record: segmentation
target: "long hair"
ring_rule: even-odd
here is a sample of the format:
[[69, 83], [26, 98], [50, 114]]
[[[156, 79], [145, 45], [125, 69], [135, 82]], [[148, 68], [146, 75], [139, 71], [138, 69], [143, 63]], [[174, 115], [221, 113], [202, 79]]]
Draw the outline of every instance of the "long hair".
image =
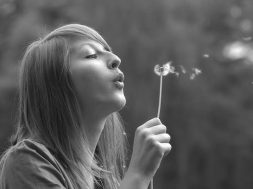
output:
[[106, 42], [96, 31], [89, 27], [77, 24], [69, 24], [56, 29], [41, 39], [32, 43], [27, 49], [21, 63], [19, 91], [19, 102], [17, 130], [13, 138], [13, 144], [31, 136], [39, 139], [52, 150], [57, 159], [64, 167], [69, 176], [74, 188], [79, 188], [88, 187], [87, 174], [90, 174], [97, 183], [102, 179], [104, 188], [109, 189], [114, 189], [118, 188], [120, 180], [123, 178], [124, 171], [126, 148], [123, 122], [118, 112], [114, 112], [108, 116], [96, 149], [95, 157], [92, 162], [87, 162], [86, 157], [93, 157], [89, 149], [86, 135], [81, 126], [81, 113], [77, 96], [70, 74], [69, 67], [70, 63], [71, 45], [74, 39], [88, 39], [98, 42], [111, 51], [110, 47]]

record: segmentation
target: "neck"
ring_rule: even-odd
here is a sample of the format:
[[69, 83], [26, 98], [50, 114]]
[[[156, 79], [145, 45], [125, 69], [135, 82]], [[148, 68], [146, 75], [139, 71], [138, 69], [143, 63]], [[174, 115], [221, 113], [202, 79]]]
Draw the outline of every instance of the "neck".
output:
[[89, 115], [86, 114], [84, 118], [83, 116], [83, 126], [82, 126], [85, 130], [87, 138], [89, 143], [89, 147], [93, 155], [94, 155], [96, 147], [98, 143], [100, 136], [102, 132], [103, 131], [107, 116], [93, 116], [89, 114]]

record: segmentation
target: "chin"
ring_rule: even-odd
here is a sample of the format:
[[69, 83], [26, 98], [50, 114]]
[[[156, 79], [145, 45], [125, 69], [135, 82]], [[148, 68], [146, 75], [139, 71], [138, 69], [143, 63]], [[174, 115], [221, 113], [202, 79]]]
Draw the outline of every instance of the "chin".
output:
[[126, 102], [125, 96], [123, 99], [123, 97], [120, 99], [116, 99], [118, 100], [113, 102], [113, 108], [112, 106], [113, 112], [119, 111], [125, 106]]
[[119, 111], [120, 110], [125, 106], [126, 102], [125, 96], [124, 98], [120, 99], [116, 102], [115, 103], [115, 111]]
[[102, 111], [107, 114], [108, 114], [119, 111], [124, 107], [126, 103], [126, 99], [124, 95], [125, 94], [120, 93], [116, 93], [108, 97], [103, 96], [103, 99], [96, 103], [94, 104], [100, 104], [96, 107], [101, 111]]

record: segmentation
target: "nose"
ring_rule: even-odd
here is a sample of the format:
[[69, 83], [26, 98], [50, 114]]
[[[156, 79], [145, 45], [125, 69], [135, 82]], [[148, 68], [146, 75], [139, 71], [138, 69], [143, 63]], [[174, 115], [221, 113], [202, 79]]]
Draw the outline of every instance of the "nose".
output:
[[113, 53], [111, 53], [111, 57], [109, 63], [109, 67], [110, 69], [114, 69], [118, 68], [121, 63], [121, 59], [116, 55]]

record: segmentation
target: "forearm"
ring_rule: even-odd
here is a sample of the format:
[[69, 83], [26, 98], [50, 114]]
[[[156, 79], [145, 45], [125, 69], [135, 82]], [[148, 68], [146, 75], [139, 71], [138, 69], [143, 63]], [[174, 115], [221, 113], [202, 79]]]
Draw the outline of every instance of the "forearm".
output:
[[120, 184], [120, 188], [118, 189], [147, 189], [149, 184], [149, 180], [144, 178], [144, 177], [141, 176], [132, 172], [126, 172], [125, 177], [123, 179]]

